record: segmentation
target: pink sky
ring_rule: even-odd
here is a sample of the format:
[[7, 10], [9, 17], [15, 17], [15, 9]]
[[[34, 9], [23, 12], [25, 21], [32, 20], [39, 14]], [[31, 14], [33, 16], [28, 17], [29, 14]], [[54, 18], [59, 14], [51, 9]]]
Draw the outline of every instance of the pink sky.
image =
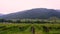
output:
[[60, 0], [0, 0], [0, 13], [7, 14], [19, 11], [26, 10], [34, 8], [43, 8], [56, 9], [60, 9]]

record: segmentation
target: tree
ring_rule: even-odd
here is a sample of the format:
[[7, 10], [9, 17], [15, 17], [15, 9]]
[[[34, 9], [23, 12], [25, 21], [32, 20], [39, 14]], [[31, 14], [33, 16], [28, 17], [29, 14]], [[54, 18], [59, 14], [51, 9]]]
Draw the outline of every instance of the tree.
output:
[[5, 22], [5, 19], [0, 19], [0, 22]]
[[17, 20], [16, 23], [21, 23], [21, 21], [19, 20]]

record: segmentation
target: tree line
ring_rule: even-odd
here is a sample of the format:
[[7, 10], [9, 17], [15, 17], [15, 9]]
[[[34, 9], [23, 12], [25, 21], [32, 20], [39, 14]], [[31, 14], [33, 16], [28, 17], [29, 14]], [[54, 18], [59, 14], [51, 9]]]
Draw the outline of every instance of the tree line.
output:
[[26, 20], [26, 18], [24, 22], [24, 20], [20, 21], [22, 20], [14, 20], [16, 21], [12, 20], [0, 19], [0, 22], [4, 22], [13, 23], [55, 23], [57, 21], [53, 22], [48, 21], [40, 20], [42, 21], [38, 20], [33, 21], [35, 20]]

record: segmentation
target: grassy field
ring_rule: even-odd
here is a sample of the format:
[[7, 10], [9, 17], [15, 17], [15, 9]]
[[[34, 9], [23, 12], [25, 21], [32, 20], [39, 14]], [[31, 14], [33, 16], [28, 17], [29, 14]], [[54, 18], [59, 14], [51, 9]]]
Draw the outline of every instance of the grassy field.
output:
[[[0, 23], [0, 34], [33, 34], [32, 30], [31, 29], [32, 25], [34, 27], [35, 33], [36, 34], [60, 34], [60, 24], [28, 24], [16, 23]], [[45, 27], [45, 28], [44, 29], [44, 27]]]

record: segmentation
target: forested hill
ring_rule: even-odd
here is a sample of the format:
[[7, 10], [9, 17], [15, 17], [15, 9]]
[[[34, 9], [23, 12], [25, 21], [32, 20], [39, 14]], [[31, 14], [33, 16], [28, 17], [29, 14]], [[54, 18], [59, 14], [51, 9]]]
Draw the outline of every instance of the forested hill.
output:
[[3, 16], [5, 14], [0, 14], [0, 16]]
[[36, 9], [25, 10], [25, 11], [13, 13], [6, 15], [1, 16], [0, 18], [9, 19], [27, 19], [25, 18], [30, 19], [42, 19], [49, 18], [54, 16], [60, 18], [60, 11], [58, 10], [51, 9], [41, 8], [34, 8]]

